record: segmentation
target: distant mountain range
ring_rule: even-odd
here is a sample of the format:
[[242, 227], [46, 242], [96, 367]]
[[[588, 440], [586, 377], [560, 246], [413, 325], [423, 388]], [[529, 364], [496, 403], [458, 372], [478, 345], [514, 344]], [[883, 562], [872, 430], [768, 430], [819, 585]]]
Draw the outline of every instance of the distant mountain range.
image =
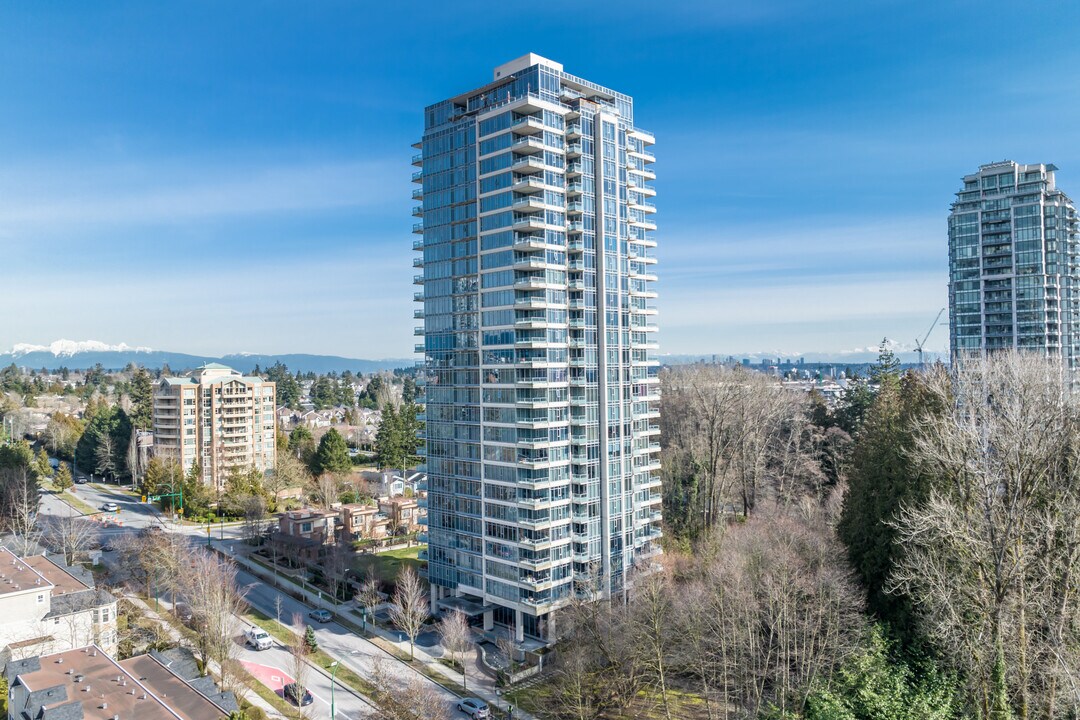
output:
[[222, 363], [242, 372], [250, 372], [257, 364], [262, 370], [279, 362], [288, 366], [290, 371], [323, 373], [349, 370], [355, 373], [370, 373], [414, 365], [414, 359], [397, 358], [372, 360], [308, 354], [287, 354], [275, 355], [240, 353], [219, 356], [199, 355], [157, 350], [145, 347], [132, 347], [125, 344], [111, 345], [97, 341], [80, 341], [58, 340], [47, 346], [26, 344], [17, 344], [8, 353], [0, 353], [0, 366], [15, 365], [26, 368], [55, 370], [64, 367], [71, 369], [90, 368], [100, 363], [104, 368], [112, 370], [121, 369], [132, 363], [151, 369], [158, 369], [167, 364], [174, 372], [191, 369], [208, 362]]

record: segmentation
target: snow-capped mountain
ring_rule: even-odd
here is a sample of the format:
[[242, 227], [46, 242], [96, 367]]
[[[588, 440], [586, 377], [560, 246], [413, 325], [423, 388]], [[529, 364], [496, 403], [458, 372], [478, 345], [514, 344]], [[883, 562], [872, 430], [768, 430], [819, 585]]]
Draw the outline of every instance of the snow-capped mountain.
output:
[[122, 352], [145, 353], [154, 352], [150, 347], [132, 347], [124, 343], [113, 345], [94, 340], [76, 341], [61, 339], [52, 342], [47, 346], [24, 343], [15, 344], [11, 351], [7, 354], [17, 358], [33, 353], [47, 352], [57, 357], [70, 357], [81, 353], [96, 352]]

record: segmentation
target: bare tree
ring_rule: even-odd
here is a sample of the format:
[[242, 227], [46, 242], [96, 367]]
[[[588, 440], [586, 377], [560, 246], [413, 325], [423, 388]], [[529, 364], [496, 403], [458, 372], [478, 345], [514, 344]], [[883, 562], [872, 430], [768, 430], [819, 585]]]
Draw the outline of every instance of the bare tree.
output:
[[264, 497], [256, 494], [244, 496], [239, 503], [242, 511], [244, 520], [244, 536], [246, 541], [253, 544], [263, 535], [267, 518], [267, 504]]
[[370, 614], [370, 620], [374, 625], [374, 618], [375, 608], [384, 601], [380, 588], [380, 581], [370, 573], [363, 580], [355, 597], [355, 601], [360, 604], [366, 617]]
[[25, 555], [29, 553], [40, 536], [40, 529], [38, 525], [38, 513], [41, 500], [38, 490], [38, 484], [32, 473], [26, 467], [0, 469], [0, 509], [3, 513], [4, 528], [16, 537], [16, 547], [18, 554]]
[[[293, 613], [292, 622], [294, 632], [288, 647], [290, 655], [290, 668], [296, 687], [296, 697], [303, 698], [307, 686], [309, 674], [311, 650], [305, 639], [305, 625], [301, 613]], [[298, 702], [298, 710], [302, 705]], [[301, 710], [298, 716], [302, 716]]]
[[703, 534], [716, 525], [727, 508], [738, 509], [747, 517], [763, 497], [783, 503], [802, 494], [805, 485], [820, 486], [823, 476], [816, 462], [810, 462], [815, 449], [806, 436], [809, 404], [806, 397], [783, 388], [773, 377], [739, 368], [731, 369], [718, 365], [699, 364], [668, 369], [661, 374], [662, 413], [659, 425], [664, 446], [665, 513], [691, 535]]
[[375, 698], [380, 710], [378, 720], [451, 720], [451, 712], [446, 702], [436, 689], [433, 683], [417, 673], [409, 673], [407, 679], [396, 677], [383, 657], [374, 657], [371, 677]]
[[629, 617], [631, 624], [629, 630], [639, 651], [639, 661], [645, 674], [649, 676], [660, 696], [663, 715], [668, 720], [672, 720], [672, 705], [668, 690], [672, 675], [671, 660], [676, 642], [675, 630], [675, 599], [677, 594], [666, 576], [661, 573], [651, 573], [638, 581], [635, 591], [634, 611]]
[[346, 587], [353, 554], [347, 545], [340, 543], [336, 543], [327, 549], [322, 561], [323, 575], [336, 605], [340, 599], [342, 594], [342, 589]]
[[43, 522], [43, 539], [49, 549], [56, 553], [63, 554], [66, 564], [74, 565], [78, 556], [89, 547], [97, 535], [97, 529], [88, 521], [81, 517], [69, 516], [49, 516]]
[[191, 568], [181, 579], [186, 597], [196, 618], [200, 624], [200, 631], [197, 635], [196, 649], [202, 661], [205, 674], [209, 661], [216, 661], [221, 668], [223, 684], [231, 688], [236, 678], [226, 677], [227, 670], [239, 647], [233, 640], [234, 616], [243, 612], [245, 605], [243, 598], [244, 593], [236, 584], [237, 569], [231, 561], [201, 550], [193, 550], [187, 558]]
[[[459, 657], [469, 649], [471, 635], [467, 618], [464, 613], [459, 610], [453, 610], [444, 616], [438, 623], [437, 628], [442, 646], [450, 655], [451, 661], [455, 664], [459, 662]], [[463, 659], [461, 663], [462, 679], [462, 686], [467, 688], [467, 669], [466, 664]]]
[[107, 432], [99, 432], [97, 445], [94, 456], [95, 462], [95, 468], [98, 473], [105, 475], [114, 476], [116, 472], [115, 444], [112, 435]]
[[412, 567], [406, 567], [400, 571], [396, 582], [395, 590], [389, 612], [391, 620], [410, 640], [410, 659], [415, 658], [415, 641], [422, 629], [425, 622], [430, 616], [428, 596], [422, 581]]
[[341, 484], [338, 477], [331, 473], [323, 473], [315, 480], [312, 492], [312, 497], [317, 504], [324, 509], [329, 509], [332, 504], [339, 501], [340, 490]]
[[949, 411], [925, 417], [911, 457], [921, 469], [943, 480], [920, 506], [903, 508], [895, 524], [904, 555], [892, 578], [893, 590], [908, 594], [920, 609], [928, 634], [937, 640], [961, 670], [983, 717], [1059, 717], [1080, 712], [1080, 598], [1075, 591], [1080, 547], [1080, 398], [1069, 390], [1060, 367], [1031, 355], [1003, 352], [986, 359], [965, 359], [949, 378], [943, 374], [928, 380], [931, 393]]

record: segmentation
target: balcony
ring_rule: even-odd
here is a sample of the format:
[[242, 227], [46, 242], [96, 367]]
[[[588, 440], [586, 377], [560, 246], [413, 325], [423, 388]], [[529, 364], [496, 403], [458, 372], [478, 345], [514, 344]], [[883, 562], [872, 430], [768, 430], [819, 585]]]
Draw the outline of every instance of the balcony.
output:
[[511, 150], [515, 153], [519, 154], [530, 155], [543, 152], [544, 148], [544, 144], [541, 139], [533, 137], [525, 137], [511, 144]]
[[652, 170], [644, 167], [638, 168], [627, 166], [627, 172], [635, 174], [647, 179], [655, 180], [656, 176], [655, 172]]
[[531, 216], [516, 219], [512, 227], [515, 231], [525, 231], [541, 229], [541, 230], [545, 228], [546, 224], [543, 217]]
[[424, 337], [425, 332], [423, 326], [414, 326], [414, 336]]
[[418, 285], [423, 285], [424, 281], [424, 277], [423, 274], [413, 275], [413, 284]]
[[566, 130], [566, 136], [568, 140], [574, 140], [582, 137], [582, 128], [580, 122], [567, 125]]
[[413, 239], [412, 246], [413, 251], [422, 251], [424, 247], [423, 238]]
[[414, 292], [414, 297], [413, 295], [414, 302], [424, 302], [424, 293], [421, 291], [418, 292]]
[[544, 250], [547, 246], [547, 242], [546, 237], [542, 234], [525, 234], [517, 237], [514, 242], [514, 248], [520, 250]]
[[533, 135], [542, 132], [544, 128], [542, 120], [535, 117], [522, 117], [511, 125], [511, 129], [514, 134], [521, 135]]
[[513, 184], [512, 189], [515, 192], [525, 194], [538, 192], [542, 192], [546, 186], [542, 179], [533, 177], [528, 177], [520, 180]]
[[527, 197], [516, 201], [511, 205], [514, 211], [520, 213], [530, 213], [543, 212], [547, 206], [541, 198], [533, 197]]
[[425, 311], [422, 309], [415, 309], [413, 315], [415, 319], [423, 319], [425, 316]]
[[566, 167], [565, 173], [568, 178], [575, 177], [580, 177], [582, 174], [582, 164], [579, 162], [574, 162], [572, 163], [568, 163]]
[[420, 354], [424, 353], [425, 351], [425, 345], [423, 344], [418, 344], [414, 345], [414, 352]]
[[579, 215], [584, 213], [584, 204], [581, 202], [570, 202], [567, 206], [566, 210], [568, 214], [575, 214]]
[[414, 206], [412, 209], [412, 216], [422, 218], [423, 216], [423, 206]]
[[423, 163], [423, 158], [422, 154], [416, 154], [412, 156], [411, 163], [414, 166], [418, 167], [422, 167]]
[[413, 183], [422, 183], [423, 179], [423, 175], [422, 171], [416, 171], [412, 173], [411, 179]]
[[566, 188], [566, 192], [567, 196], [576, 195], [581, 195], [583, 192], [583, 185], [581, 182], [569, 183]]
[[545, 165], [542, 159], [531, 157], [525, 157], [515, 162], [511, 167], [512, 171], [521, 174], [529, 174], [541, 172], [545, 169]]
[[573, 221], [567, 224], [567, 230], [570, 232], [584, 232], [584, 223], [580, 221]]
[[415, 234], [422, 234], [424, 230], [424, 226], [422, 222], [413, 224], [412, 231]]
[[414, 257], [412, 264], [414, 268], [422, 268], [424, 264], [423, 257]]
[[566, 156], [569, 158], [576, 158], [582, 156], [582, 147], [581, 143], [571, 143], [566, 146]]

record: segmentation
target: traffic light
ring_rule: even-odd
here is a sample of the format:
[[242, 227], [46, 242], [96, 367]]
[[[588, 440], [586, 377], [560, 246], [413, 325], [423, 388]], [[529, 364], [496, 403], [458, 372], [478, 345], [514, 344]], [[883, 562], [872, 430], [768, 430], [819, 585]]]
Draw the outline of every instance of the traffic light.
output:
[[146, 503], [147, 501], [147, 497], [148, 496], [145, 495], [141, 496], [141, 501], [142, 503]]

